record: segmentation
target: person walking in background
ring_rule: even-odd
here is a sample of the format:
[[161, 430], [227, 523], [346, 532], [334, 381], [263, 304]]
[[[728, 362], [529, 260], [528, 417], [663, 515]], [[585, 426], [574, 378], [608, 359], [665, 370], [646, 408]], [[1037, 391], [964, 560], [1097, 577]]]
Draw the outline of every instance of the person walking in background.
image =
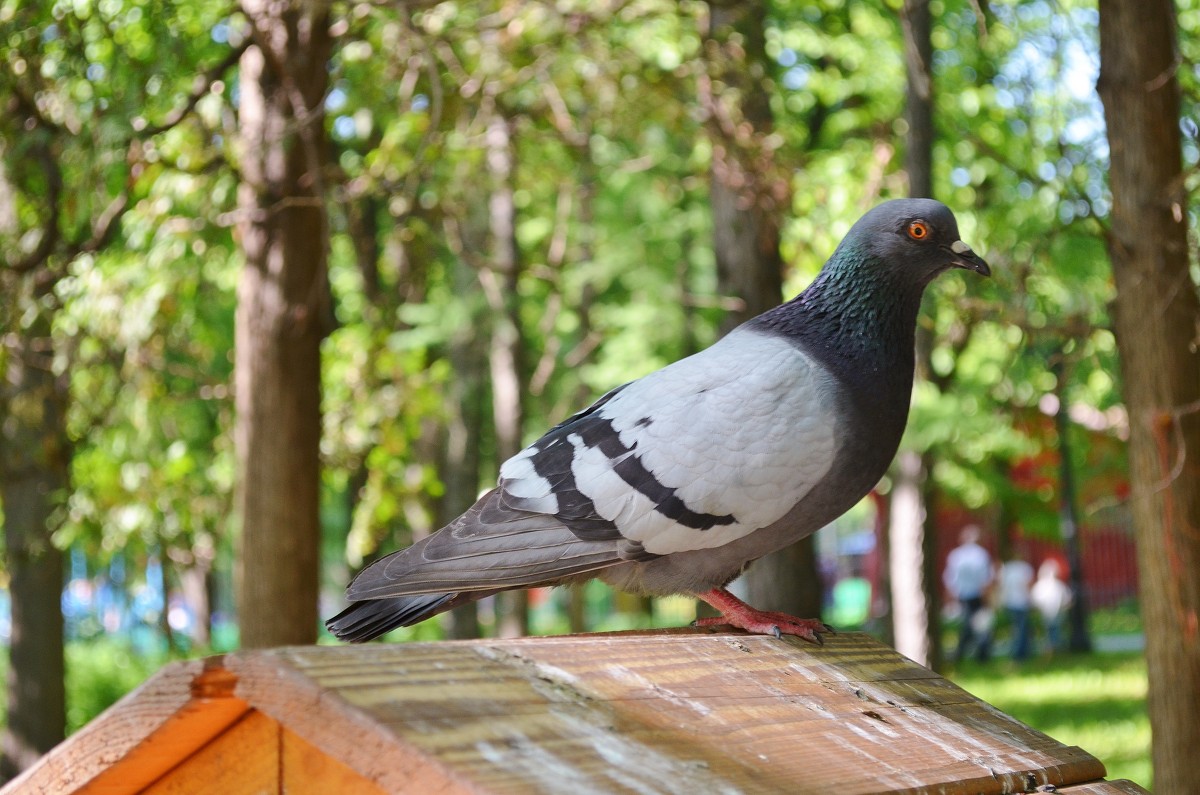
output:
[[1018, 550], [1013, 549], [999, 569], [998, 580], [999, 602], [1008, 617], [1011, 627], [1011, 656], [1014, 661], [1020, 662], [1029, 659], [1031, 652], [1031, 626], [1030, 622], [1031, 600], [1031, 588], [1034, 578], [1034, 569], [1023, 557]]
[[961, 620], [959, 639], [954, 658], [956, 663], [961, 662], [974, 644], [976, 659], [984, 663], [990, 656], [991, 632], [987, 622], [975, 620], [984, 605], [984, 598], [993, 578], [993, 568], [990, 555], [979, 543], [980, 529], [973, 524], [962, 529], [959, 545], [949, 553], [943, 577], [944, 583], [950, 594], [960, 604]]
[[1031, 601], [1041, 615], [1046, 632], [1050, 653], [1061, 651], [1061, 630], [1063, 619], [1073, 600], [1072, 590], [1062, 579], [1062, 568], [1057, 560], [1049, 558], [1042, 562], [1038, 570], [1037, 580], [1031, 590]]

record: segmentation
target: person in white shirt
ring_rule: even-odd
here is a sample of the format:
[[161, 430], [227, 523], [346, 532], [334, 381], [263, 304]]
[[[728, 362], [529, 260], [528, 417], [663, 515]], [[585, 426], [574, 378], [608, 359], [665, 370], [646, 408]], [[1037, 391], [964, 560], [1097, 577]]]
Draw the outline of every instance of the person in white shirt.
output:
[[1052, 558], [1048, 558], [1039, 566], [1037, 579], [1031, 590], [1031, 601], [1041, 615], [1047, 634], [1051, 653], [1061, 650], [1061, 628], [1063, 619], [1073, 600], [1072, 589], [1063, 581], [1060, 564]]
[[1013, 550], [1006, 561], [1001, 565], [998, 576], [999, 603], [1009, 618], [1012, 630], [1012, 641], [1011, 656], [1016, 661], [1023, 661], [1029, 658], [1031, 653], [1031, 633], [1030, 629], [1031, 587], [1034, 577], [1033, 567], [1022, 556], [1019, 551]]
[[959, 638], [954, 658], [956, 663], [961, 662], [971, 647], [975, 645], [975, 658], [981, 662], [987, 661], [990, 656], [991, 636], [989, 624], [976, 618], [984, 607], [984, 598], [993, 579], [993, 568], [990, 555], [979, 543], [980, 529], [974, 525], [970, 525], [961, 530], [960, 545], [949, 553], [943, 577], [944, 583], [950, 594], [961, 605], [961, 624]]

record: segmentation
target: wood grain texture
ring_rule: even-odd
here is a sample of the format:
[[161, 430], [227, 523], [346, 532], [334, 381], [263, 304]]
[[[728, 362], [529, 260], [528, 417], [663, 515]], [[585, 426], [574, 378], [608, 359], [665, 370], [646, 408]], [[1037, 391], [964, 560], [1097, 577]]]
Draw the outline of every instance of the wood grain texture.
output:
[[[463, 795], [479, 792], [443, 760], [431, 756], [379, 721], [377, 717], [358, 708], [290, 662], [293, 655], [325, 657], [336, 665], [336, 659], [348, 652], [367, 653], [360, 661], [377, 660], [358, 668], [358, 677], [370, 676], [368, 669], [387, 666], [392, 658], [380, 652], [409, 646], [309, 647], [229, 655], [226, 665], [238, 678], [236, 694], [278, 721], [322, 753], [340, 761], [386, 792], [437, 795]], [[417, 644], [423, 646], [440, 646], [456, 644]]]
[[282, 746], [281, 768], [282, 772], [283, 791], [289, 795], [387, 795], [386, 791], [364, 778], [345, 764], [325, 754], [285, 727], [281, 732]]
[[933, 786], [944, 792], [1014, 793], [1050, 783], [1057, 786], [1103, 778], [1103, 766], [1090, 755], [1036, 732], [863, 635], [841, 635], [821, 650], [798, 641], [694, 631], [664, 632], [392, 646], [375, 649], [366, 660], [358, 649], [292, 649], [275, 653], [327, 690], [362, 710], [394, 733], [491, 792], [558, 792], [578, 786], [608, 792], [823, 792], [834, 786], [841, 792], [915, 791]]
[[133, 793], [153, 783], [155, 795], [194, 791], [246, 792], [459, 793], [704, 793], [1016, 793], [1051, 785], [1075, 795], [1110, 795], [1141, 792], [1128, 782], [1101, 782], [1105, 770], [1096, 758], [1030, 729], [865, 635], [837, 635], [823, 649], [795, 640], [697, 630], [343, 647], [302, 647], [242, 653], [169, 667], [43, 760], [13, 792]]

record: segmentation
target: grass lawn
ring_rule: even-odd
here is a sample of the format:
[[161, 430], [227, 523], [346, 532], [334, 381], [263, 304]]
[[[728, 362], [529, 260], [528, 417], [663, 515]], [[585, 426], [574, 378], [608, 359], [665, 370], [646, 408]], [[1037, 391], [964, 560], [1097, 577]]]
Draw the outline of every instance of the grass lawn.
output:
[[1003, 659], [984, 664], [965, 662], [949, 675], [950, 679], [968, 691], [1032, 727], [1068, 745], [1078, 746], [1104, 762], [1110, 779], [1129, 779], [1149, 789], [1152, 784], [1149, 720], [1146, 711], [1146, 663], [1141, 653], [1115, 653], [1111, 654], [1070, 655], [1035, 660], [1019, 665]]

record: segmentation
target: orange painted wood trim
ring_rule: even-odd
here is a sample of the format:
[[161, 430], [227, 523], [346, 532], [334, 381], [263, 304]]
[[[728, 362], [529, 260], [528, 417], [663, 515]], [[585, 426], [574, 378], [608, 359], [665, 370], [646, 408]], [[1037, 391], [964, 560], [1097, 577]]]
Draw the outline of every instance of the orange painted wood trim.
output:
[[203, 792], [218, 795], [252, 795], [283, 792], [280, 761], [282, 725], [255, 710], [250, 710], [235, 723], [196, 751], [181, 759], [179, 763], [142, 791], [143, 795], [198, 795]]

